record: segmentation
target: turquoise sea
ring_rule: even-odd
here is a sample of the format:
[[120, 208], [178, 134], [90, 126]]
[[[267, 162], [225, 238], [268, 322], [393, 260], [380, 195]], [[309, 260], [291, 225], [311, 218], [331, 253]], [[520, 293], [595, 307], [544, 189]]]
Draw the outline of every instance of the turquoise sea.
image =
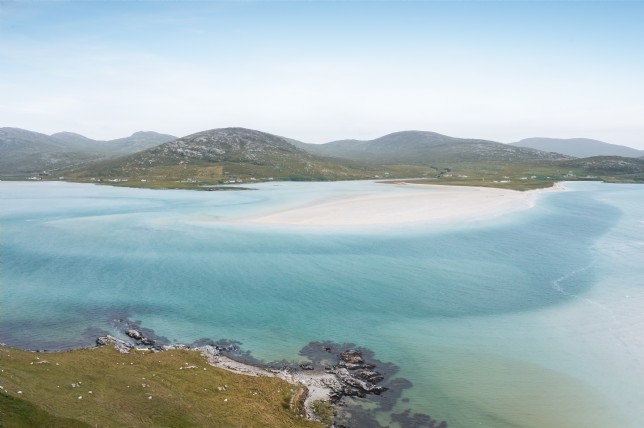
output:
[[[317, 199], [371, 191], [400, 192], [399, 187], [369, 182], [259, 184], [255, 191], [207, 192], [133, 189], [57, 182], [42, 183], [0, 182], [0, 342], [24, 348], [53, 350], [90, 345], [98, 332], [120, 333], [113, 320], [126, 317], [177, 343], [190, 343], [201, 338], [238, 340], [258, 360], [302, 360], [297, 351], [313, 340], [354, 343], [374, 351], [377, 358], [400, 366], [399, 376], [412, 381], [392, 410], [424, 413], [448, 422], [448, 427], [642, 427], [644, 415], [644, 186], [595, 183], [566, 183], [566, 191], [540, 193], [534, 207], [485, 221], [419, 226], [364, 227], [358, 229], [275, 226], [230, 221], [242, 217], [300, 205]], [[396, 426], [385, 411], [376, 415], [382, 425]]]

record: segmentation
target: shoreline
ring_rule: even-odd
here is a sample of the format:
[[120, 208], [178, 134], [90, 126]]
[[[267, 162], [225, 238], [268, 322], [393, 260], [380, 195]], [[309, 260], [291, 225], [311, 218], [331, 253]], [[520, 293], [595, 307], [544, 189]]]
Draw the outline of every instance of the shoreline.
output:
[[[96, 337], [96, 345], [69, 349], [63, 351], [31, 350], [12, 347], [0, 342], [0, 345], [11, 348], [40, 355], [55, 354], [110, 347], [123, 354], [134, 352], [165, 353], [178, 350], [198, 353], [208, 365], [239, 375], [280, 379], [301, 388], [292, 398], [291, 407], [303, 410], [302, 416], [311, 421], [323, 423], [322, 419], [315, 409], [316, 404], [322, 402], [332, 407], [334, 416], [339, 407], [344, 407], [343, 397], [364, 398], [370, 395], [379, 395], [390, 389], [377, 384], [389, 376], [376, 371], [381, 362], [372, 358], [371, 352], [360, 348], [351, 349], [345, 346], [328, 342], [311, 342], [308, 346], [317, 345], [318, 351], [327, 354], [324, 362], [331, 364], [322, 369], [314, 367], [321, 363], [309, 355], [302, 355], [310, 361], [294, 362], [280, 362], [276, 367], [271, 363], [238, 361], [232, 356], [226, 354], [235, 350], [235, 345], [221, 345], [213, 343], [202, 345], [171, 344], [163, 345], [156, 343], [157, 336], [150, 330], [129, 327], [124, 330], [125, 339], [109, 335]], [[149, 331], [151, 337], [146, 337]], [[186, 369], [193, 368], [187, 365]]]
[[[136, 327], [131, 324], [123, 331], [123, 338], [107, 335], [96, 338], [95, 345], [56, 351], [23, 349], [0, 343], [2, 347], [36, 355], [37, 362], [32, 364], [47, 363], [56, 355], [72, 355], [76, 352], [91, 351], [109, 347], [121, 354], [135, 355], [172, 355], [172, 351], [194, 352], [208, 365], [238, 375], [279, 379], [295, 387], [288, 402], [290, 411], [306, 420], [332, 426], [352, 420], [352, 412], [364, 406], [368, 407], [377, 402], [375, 397], [390, 390], [391, 397], [383, 399], [396, 401], [403, 389], [410, 387], [412, 382], [394, 376], [398, 370], [397, 366], [376, 359], [372, 351], [352, 344], [340, 344], [329, 342], [311, 342], [301, 351], [302, 361], [262, 362], [251, 358], [247, 363], [236, 359], [234, 353], [240, 351], [234, 342], [204, 340], [190, 344], [162, 344], [163, 340], [157, 343], [157, 337], [152, 330]], [[186, 363], [178, 369], [197, 369], [198, 365]], [[438, 427], [446, 427], [447, 423], [434, 420]], [[353, 400], [346, 403], [345, 397]]]
[[[198, 353], [208, 365], [239, 375], [246, 376], [275, 378], [283, 380], [294, 386], [304, 387], [304, 393], [296, 397], [303, 407], [305, 418], [310, 421], [322, 423], [314, 409], [314, 404], [319, 401], [332, 403], [333, 394], [342, 389], [342, 385], [335, 374], [323, 371], [313, 370], [294, 370], [285, 367], [280, 369], [259, 366], [238, 361], [228, 356], [221, 354], [217, 347], [208, 345], [196, 347], [180, 344], [157, 347], [149, 346], [136, 346], [124, 340], [109, 335], [97, 338], [97, 346], [91, 346], [74, 348], [58, 351], [24, 349], [0, 343], [2, 347], [35, 354], [41, 357], [48, 355], [71, 353], [84, 350], [89, 351], [100, 349], [104, 347], [111, 347], [123, 354], [128, 354], [132, 351], [137, 352], [166, 353], [176, 350], [180, 350]], [[0, 393], [7, 393], [4, 387], [0, 387]], [[194, 366], [185, 366], [187, 370]], [[41, 360], [46, 364], [48, 360]], [[299, 403], [291, 403], [295, 406]]]
[[303, 372], [305, 371], [290, 372], [285, 369], [272, 369], [260, 367], [237, 361], [229, 357], [222, 355], [214, 355], [205, 350], [198, 350], [211, 366], [226, 370], [237, 374], [258, 377], [275, 377], [286, 381], [292, 384], [300, 385], [306, 388], [304, 399], [302, 402], [304, 407], [306, 418], [313, 421], [320, 422], [320, 420], [313, 409], [314, 403], [318, 401], [330, 402], [334, 390], [330, 385], [336, 385], [338, 388], [336, 376], [331, 373], [317, 371]]

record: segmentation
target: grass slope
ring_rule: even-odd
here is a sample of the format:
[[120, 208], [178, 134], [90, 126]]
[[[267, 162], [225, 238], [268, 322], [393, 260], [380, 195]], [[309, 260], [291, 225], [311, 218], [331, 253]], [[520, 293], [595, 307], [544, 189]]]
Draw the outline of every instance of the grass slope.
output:
[[58, 353], [35, 353], [0, 346], [0, 398], [0, 426], [64, 426], [139, 427], [149, 426], [186, 427], [218, 426], [223, 427], [313, 427], [322, 425], [306, 420], [297, 414], [300, 407], [292, 397], [302, 393], [299, 388], [279, 379], [238, 375], [208, 365], [203, 357], [195, 351], [175, 350], [156, 353], [144, 351], [121, 354], [111, 347], [77, 350]]
[[26, 428], [35, 427], [62, 428], [90, 428], [89, 424], [74, 419], [57, 417], [26, 401], [0, 392], [0, 427]]

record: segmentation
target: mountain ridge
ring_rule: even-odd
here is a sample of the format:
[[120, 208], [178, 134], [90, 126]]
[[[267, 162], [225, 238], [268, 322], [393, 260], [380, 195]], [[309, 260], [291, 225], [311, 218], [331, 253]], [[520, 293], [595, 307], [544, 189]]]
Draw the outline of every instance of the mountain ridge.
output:
[[135, 152], [177, 138], [170, 135], [147, 131], [136, 132], [128, 137], [106, 141], [95, 140], [73, 132], [60, 132], [49, 135], [14, 127], [2, 127], [0, 131], [0, 173], [27, 173], [51, 170], [59, 170], [81, 164]]
[[[7, 161], [7, 148], [18, 147], [27, 140], [29, 150], [22, 150], [23, 159], [12, 159], [14, 167], [22, 162], [22, 171], [61, 171], [60, 175], [74, 181], [104, 181], [139, 187], [178, 188], [198, 188], [217, 186], [221, 184], [274, 180], [330, 180], [408, 178], [422, 178], [448, 184], [495, 186], [522, 189], [541, 187], [558, 180], [605, 177], [632, 182], [644, 181], [644, 173], [637, 158], [593, 159], [586, 161], [568, 155], [505, 144], [489, 140], [456, 138], [429, 131], [403, 131], [391, 133], [372, 140], [338, 140], [324, 144], [316, 145], [256, 130], [238, 127], [204, 130], [179, 138], [158, 133], [141, 131], [124, 138], [101, 143], [78, 134], [68, 132], [56, 133], [51, 136], [13, 128], [0, 128], [0, 172]], [[78, 149], [88, 146], [101, 147], [112, 144], [111, 153]], [[119, 144], [127, 146], [132, 153], [119, 153]], [[138, 151], [138, 143], [152, 146]], [[171, 139], [159, 145], [160, 140]]]
[[98, 164], [91, 168], [74, 172], [77, 177], [93, 178], [118, 177], [130, 179], [132, 177], [161, 180], [191, 180], [202, 179], [210, 182], [235, 180], [240, 176], [247, 180], [268, 179], [315, 180], [345, 179], [365, 177], [365, 169], [348, 161], [331, 161], [309, 153], [292, 144], [293, 140], [260, 131], [237, 127], [213, 129], [202, 131], [126, 156]]
[[399, 131], [371, 140], [338, 140], [319, 145], [304, 144], [299, 147], [312, 153], [320, 155], [344, 158], [380, 164], [402, 163], [411, 164], [421, 164], [429, 162], [449, 162], [486, 160], [491, 161], [550, 160], [568, 159], [568, 156], [549, 153], [528, 148], [515, 147], [489, 140], [456, 138], [429, 131]]
[[583, 158], [597, 156], [612, 156], [635, 157], [640, 157], [644, 156], [644, 151], [626, 146], [613, 144], [597, 140], [586, 138], [571, 138], [565, 139], [557, 138], [531, 137], [509, 144], [513, 146], [526, 147], [551, 152], [555, 152], [579, 158]]

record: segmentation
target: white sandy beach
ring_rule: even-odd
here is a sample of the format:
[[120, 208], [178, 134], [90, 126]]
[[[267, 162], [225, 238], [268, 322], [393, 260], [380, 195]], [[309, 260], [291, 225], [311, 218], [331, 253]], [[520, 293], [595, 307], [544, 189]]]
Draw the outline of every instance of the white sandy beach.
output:
[[[244, 219], [252, 223], [284, 225], [333, 226], [355, 226], [396, 225], [466, 221], [493, 218], [515, 211], [529, 208], [534, 205], [535, 196], [544, 190], [522, 192], [512, 190], [489, 188], [397, 183], [383, 183], [382, 186], [396, 186], [396, 191], [384, 188], [382, 192], [374, 191], [357, 195], [341, 196], [316, 200], [304, 205]], [[544, 191], [561, 189], [560, 185]]]

